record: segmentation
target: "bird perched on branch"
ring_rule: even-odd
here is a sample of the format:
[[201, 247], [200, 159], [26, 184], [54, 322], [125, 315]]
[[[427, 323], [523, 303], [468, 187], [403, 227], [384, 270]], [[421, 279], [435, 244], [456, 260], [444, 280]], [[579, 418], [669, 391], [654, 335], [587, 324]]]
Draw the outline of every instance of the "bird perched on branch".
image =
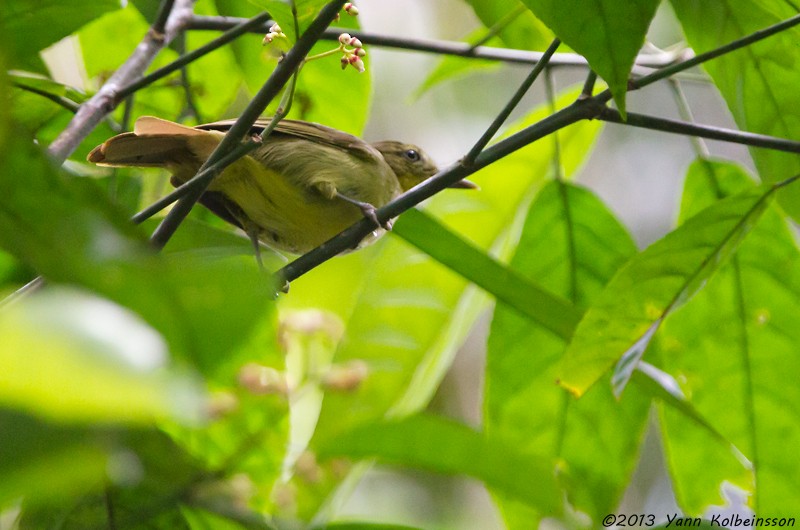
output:
[[[319, 124], [283, 119], [262, 144], [217, 175], [200, 199], [201, 203], [223, 219], [243, 229], [257, 245], [257, 239], [274, 249], [301, 254], [318, 246], [365, 216], [376, 221], [376, 231], [362, 245], [373, 241], [384, 232], [378, 226], [375, 210], [402, 193], [436, 173], [437, 167], [420, 147], [395, 141], [368, 143], [354, 136]], [[233, 124], [231, 120], [190, 127], [153, 117], [140, 117], [135, 124], [134, 131], [114, 136], [90, 152], [88, 161], [105, 166], [164, 167], [172, 173], [171, 183], [177, 187], [193, 177]], [[250, 131], [252, 135], [260, 134], [269, 122], [259, 119]], [[470, 181], [461, 181], [452, 187], [476, 188]]]

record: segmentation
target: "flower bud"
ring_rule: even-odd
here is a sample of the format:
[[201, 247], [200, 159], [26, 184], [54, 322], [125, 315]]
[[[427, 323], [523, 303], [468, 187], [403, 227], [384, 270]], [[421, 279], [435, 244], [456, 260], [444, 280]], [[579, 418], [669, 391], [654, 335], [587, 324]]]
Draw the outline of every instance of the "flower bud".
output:
[[349, 2], [348, 2], [344, 4], [343, 8], [346, 13], [352, 16], [357, 16], [359, 12], [356, 6]]
[[354, 47], [359, 48], [363, 46], [362, 42], [357, 38], [356, 37], [352, 37], [349, 42], [350, 45]]
[[321, 386], [327, 390], [342, 392], [350, 392], [356, 390], [367, 376], [369, 371], [366, 362], [359, 360], [353, 360], [344, 364], [337, 365], [333, 365], [326, 374], [322, 377]]
[[355, 55], [359, 57], [363, 57], [366, 56], [366, 50], [360, 47], [354, 50]]
[[271, 33], [275, 33], [277, 34], [282, 33], [280, 26], [276, 23], [270, 27], [270, 31]]
[[339, 39], [338, 39], [340, 43], [345, 45], [349, 44], [352, 38], [348, 33], [344, 33], [340, 34]]
[[359, 57], [355, 55], [351, 57], [349, 61], [352, 66], [360, 73], [366, 72], [365, 71], [365, 66], [363, 62]]
[[241, 385], [253, 394], [260, 395], [271, 394], [288, 395], [289, 391], [289, 386], [284, 375], [272, 368], [252, 363], [248, 363], [240, 369], [238, 376], [239, 384]]

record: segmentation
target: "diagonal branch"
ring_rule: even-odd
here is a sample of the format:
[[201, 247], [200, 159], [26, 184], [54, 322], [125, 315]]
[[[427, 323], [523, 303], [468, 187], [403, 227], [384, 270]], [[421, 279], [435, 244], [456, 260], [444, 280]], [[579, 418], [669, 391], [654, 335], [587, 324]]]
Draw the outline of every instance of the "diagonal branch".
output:
[[[156, 24], [150, 30], [124, 64], [109, 78], [95, 95], [83, 104], [65, 129], [49, 146], [48, 153], [60, 166], [82, 141], [106, 115], [114, 109], [117, 91], [142, 75], [160, 50], [170, 42], [188, 23], [192, 14], [193, 0], [174, 0], [175, 5], [169, 12], [165, 27], [161, 32]], [[165, 9], [173, 0], [164, 0], [157, 22], [163, 19]]]
[[[268, 79], [251, 101], [200, 169], [199, 173], [211, 168], [221, 171], [224, 167], [219, 163], [227, 154], [241, 144], [243, 138], [248, 136], [252, 126], [256, 120], [289, 80], [324, 31], [335, 18], [344, 4], [344, 0], [332, 0], [321, 11], [294, 45], [278, 64]], [[174, 233], [203, 193], [211, 179], [205, 185], [192, 189], [181, 198], [155, 230], [151, 238], [151, 243], [157, 248], [162, 248]]]

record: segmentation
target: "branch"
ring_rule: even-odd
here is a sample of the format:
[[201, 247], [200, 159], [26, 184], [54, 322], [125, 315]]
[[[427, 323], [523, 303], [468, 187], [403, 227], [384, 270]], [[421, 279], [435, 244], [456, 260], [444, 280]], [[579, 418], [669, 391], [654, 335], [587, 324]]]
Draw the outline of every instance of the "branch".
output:
[[[492, 60], [510, 63], [532, 65], [542, 60], [544, 52], [535, 52], [523, 50], [480, 46], [474, 47], [468, 43], [449, 41], [388, 36], [360, 31], [356, 31], [358, 38], [365, 44], [405, 50]], [[200, 30], [227, 30], [244, 19], [233, 17], [205, 16], [193, 15], [187, 25], [187, 29]], [[640, 54], [636, 60], [636, 65], [651, 68], [661, 67], [691, 57], [691, 50], [681, 50], [676, 52], [663, 52], [656, 54]], [[585, 57], [572, 53], [560, 53], [554, 55], [549, 64], [551, 66], [588, 66]], [[331, 28], [323, 33], [321, 39], [337, 41], [340, 34], [345, 31], [353, 33], [353, 29]], [[256, 32], [265, 34], [268, 30], [269, 24], [265, 23], [262, 27], [252, 29]]]
[[[441, 171], [429, 179], [409, 190], [376, 211], [376, 216], [381, 223], [393, 218], [442, 190], [515, 151], [580, 120], [592, 118], [596, 112], [595, 108], [585, 100], [578, 100], [570, 106], [563, 109], [482, 151], [475, 159], [473, 163], [468, 165], [457, 163]], [[275, 273], [278, 286], [292, 281], [334, 256], [346, 250], [354, 247], [375, 228], [373, 221], [365, 218], [358, 222], [323, 244], [298, 258]]]
[[241, 19], [243, 22], [231, 28], [216, 39], [180, 57], [171, 63], [141, 78], [131, 82], [117, 91], [115, 98], [114, 105], [136, 91], [180, 69], [190, 63], [233, 40], [256, 27], [260, 27], [264, 23], [269, 20], [269, 15], [264, 12], [250, 19]]
[[471, 164], [479, 154], [491, 140], [519, 103], [530, 88], [535, 80], [548, 64], [555, 51], [560, 45], [561, 41], [556, 37], [545, 52], [541, 61], [536, 63], [528, 76], [520, 86], [510, 100], [476, 143], [462, 160], [462, 164]]
[[[60, 166], [82, 141], [106, 115], [114, 109], [117, 91], [142, 75], [159, 51], [173, 39], [178, 32], [183, 30], [190, 19], [192, 12], [192, 0], [175, 0], [176, 4], [169, 14], [164, 31], [158, 31], [156, 24], [151, 28], [126, 62], [109, 78], [95, 95], [83, 104], [66, 128], [49, 146], [48, 153]], [[164, 0], [165, 4], [170, 4], [173, 0]]]
[[[221, 172], [224, 167], [219, 162], [231, 151], [241, 144], [243, 138], [248, 136], [252, 126], [268, 105], [284, 86], [328, 26], [335, 18], [344, 4], [344, 0], [333, 0], [325, 6], [294, 45], [278, 64], [268, 79], [199, 170], [200, 173], [212, 167]], [[210, 183], [210, 178], [206, 184], [190, 191], [180, 199], [156, 229], [151, 238], [151, 243], [157, 248], [162, 248], [170, 238]]]
[[41, 96], [53, 102], [67, 110], [75, 114], [81, 106], [78, 103], [66, 97], [53, 94], [43, 90], [17, 82], [13, 82], [12, 85], [16, 88]]
[[628, 112], [625, 121], [617, 110], [605, 107], [595, 117], [600, 120], [608, 122], [628, 125], [652, 130], [724, 141], [739, 144], [793, 153], [800, 153], [800, 142], [792, 141], [787, 139], [712, 126], [696, 124], [691, 122], [668, 119]]

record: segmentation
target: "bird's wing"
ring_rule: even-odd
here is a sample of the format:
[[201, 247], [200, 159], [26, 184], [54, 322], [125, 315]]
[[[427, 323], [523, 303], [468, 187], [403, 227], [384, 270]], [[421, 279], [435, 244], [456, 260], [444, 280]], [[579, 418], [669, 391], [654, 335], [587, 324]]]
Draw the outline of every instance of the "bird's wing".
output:
[[[280, 121], [271, 134], [284, 137], [292, 137], [305, 140], [335, 148], [361, 158], [371, 160], [380, 155], [371, 145], [356, 136], [316, 123], [285, 119]], [[224, 120], [216, 122], [197, 126], [196, 129], [227, 132], [236, 120]], [[270, 119], [258, 119], [250, 130], [251, 134], [260, 134], [269, 125]]]

